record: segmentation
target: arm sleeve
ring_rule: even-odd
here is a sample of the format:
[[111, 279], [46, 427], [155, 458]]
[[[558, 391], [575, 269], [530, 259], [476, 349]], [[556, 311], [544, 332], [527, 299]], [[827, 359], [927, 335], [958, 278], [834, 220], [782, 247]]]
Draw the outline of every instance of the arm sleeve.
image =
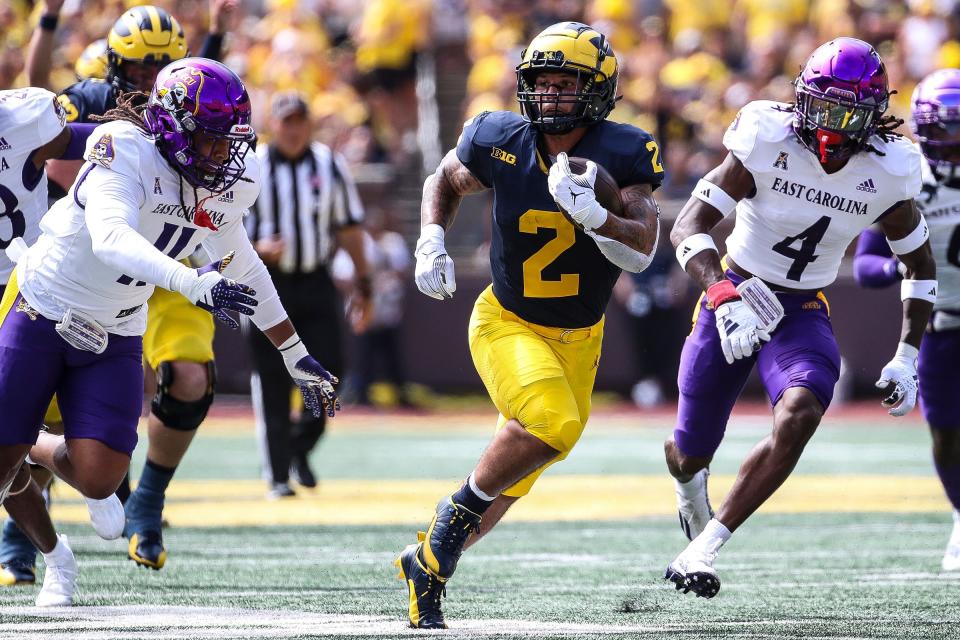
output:
[[223, 275], [253, 288], [256, 292], [257, 306], [251, 320], [261, 330], [275, 326], [288, 317], [266, 268], [247, 236], [242, 221], [239, 216], [220, 227], [219, 231], [210, 235], [202, 242], [202, 246], [215, 261], [231, 251], [235, 251], [234, 259], [225, 270]]
[[197, 56], [219, 61], [222, 54], [222, 47], [224, 38], [223, 34], [218, 34], [208, 33], [203, 42], [200, 50]]
[[60, 159], [67, 160], [82, 160], [86, 147], [86, 142], [91, 133], [98, 125], [95, 123], [72, 123], [66, 126], [70, 132], [70, 140], [66, 149]]
[[456, 154], [461, 163], [468, 168], [475, 177], [487, 188], [491, 188], [493, 182], [490, 162], [491, 152], [491, 147], [478, 144], [475, 139], [479, 130], [490, 113], [484, 112], [466, 121], [456, 147]]
[[165, 255], [135, 230], [139, 214], [139, 208], [144, 198], [142, 187], [129, 177], [94, 164], [85, 179], [86, 189], [85, 221], [92, 243], [92, 249], [97, 258], [105, 264], [137, 280], [142, 280], [172, 290], [179, 291], [173, 283], [189, 280], [189, 268]]
[[628, 272], [637, 273], [644, 271], [651, 263], [656, 251], [659, 238], [659, 218], [657, 224], [657, 234], [655, 242], [649, 255], [637, 251], [616, 240], [591, 232], [586, 233], [594, 239], [602, 254], [613, 264]]
[[899, 280], [899, 274], [897, 268], [897, 260], [892, 254], [885, 237], [882, 233], [868, 229], [861, 233], [858, 242], [854, 262], [854, 275], [857, 282], [862, 286], [870, 288], [880, 288], [888, 286]]

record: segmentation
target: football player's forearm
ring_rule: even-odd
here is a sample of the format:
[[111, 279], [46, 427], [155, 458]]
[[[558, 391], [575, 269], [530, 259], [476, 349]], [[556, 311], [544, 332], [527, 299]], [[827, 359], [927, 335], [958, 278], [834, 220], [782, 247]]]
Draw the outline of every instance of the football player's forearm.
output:
[[50, 74], [52, 66], [52, 53], [54, 45], [54, 31], [44, 29], [37, 27], [31, 36], [26, 56], [25, 70], [29, 86], [48, 88], [49, 84]]
[[[670, 234], [671, 242], [676, 249], [688, 237], [698, 234], [709, 234], [710, 231], [722, 217], [717, 211], [708, 209], [706, 205], [696, 198], [691, 198], [678, 217]], [[718, 251], [709, 250], [701, 252], [689, 259], [685, 268], [686, 273], [705, 291], [712, 285], [722, 280], [726, 277], [720, 261], [720, 256]]]
[[[918, 348], [920, 344], [933, 309], [933, 302], [916, 298], [906, 298], [903, 303], [903, 310], [904, 316], [901, 341]], [[936, 268], [929, 242], [925, 242], [921, 247], [914, 251], [898, 257], [907, 268], [907, 279], [922, 281], [925, 280], [932, 281], [936, 280]]]
[[421, 212], [421, 227], [430, 224], [437, 224], [448, 230], [457, 213], [462, 197], [454, 191], [440, 171], [427, 178], [424, 184]]

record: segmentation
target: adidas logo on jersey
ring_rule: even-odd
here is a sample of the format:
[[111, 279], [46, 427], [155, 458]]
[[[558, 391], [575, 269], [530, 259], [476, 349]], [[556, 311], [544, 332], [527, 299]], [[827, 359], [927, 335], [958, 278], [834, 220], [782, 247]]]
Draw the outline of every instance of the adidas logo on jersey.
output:
[[864, 181], [857, 186], [856, 189], [862, 191], [872, 193], [877, 193], [877, 190], [875, 186], [874, 182], [872, 178]]
[[217, 202], [234, 203], [234, 192], [231, 190], [224, 193], [217, 198]]
[[8, 144], [4, 137], [0, 137], [0, 151], [4, 151], [9, 150], [13, 147], [9, 144]]

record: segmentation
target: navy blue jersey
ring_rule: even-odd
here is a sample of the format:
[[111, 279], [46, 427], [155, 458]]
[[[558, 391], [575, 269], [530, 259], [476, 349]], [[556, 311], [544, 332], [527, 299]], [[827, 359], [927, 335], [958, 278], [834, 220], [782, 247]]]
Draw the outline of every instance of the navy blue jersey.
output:
[[[602, 317], [620, 270], [603, 256], [593, 239], [574, 227], [564, 216], [548, 191], [547, 178], [550, 159], [541, 155], [537, 148], [538, 131], [514, 112], [483, 112], [466, 123], [456, 149], [459, 160], [486, 186], [494, 190], [492, 240], [490, 253], [494, 294], [504, 307], [529, 322], [558, 328], [580, 328], [596, 324]], [[636, 184], [649, 184], [655, 189], [664, 178], [658, 146], [651, 135], [633, 126], [603, 121], [590, 128], [568, 155], [592, 160], [606, 169], [622, 188]]]
[[74, 84], [67, 88], [58, 96], [58, 100], [65, 110], [68, 122], [91, 123], [90, 115], [101, 115], [116, 106], [116, 92], [112, 85], [103, 80], [93, 79], [88, 79]]

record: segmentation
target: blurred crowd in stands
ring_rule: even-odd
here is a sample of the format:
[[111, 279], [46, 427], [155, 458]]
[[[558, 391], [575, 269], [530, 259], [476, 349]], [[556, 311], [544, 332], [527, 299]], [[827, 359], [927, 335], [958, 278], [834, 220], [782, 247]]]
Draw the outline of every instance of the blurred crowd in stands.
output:
[[[317, 120], [319, 139], [342, 152], [351, 163], [403, 162], [416, 152], [417, 107], [415, 85], [417, 53], [445, 46], [444, 53], [461, 49], [466, 86], [463, 118], [486, 109], [516, 109], [514, 67], [524, 46], [542, 27], [561, 20], [585, 21], [608, 34], [622, 63], [620, 90], [624, 97], [611, 117], [652, 130], [661, 141], [670, 173], [664, 194], [682, 197], [691, 183], [717, 162], [722, 132], [740, 106], [756, 97], [791, 100], [791, 81], [803, 60], [816, 45], [837, 35], [856, 35], [876, 45], [885, 59], [896, 94], [892, 109], [905, 116], [911, 90], [916, 81], [935, 68], [960, 65], [959, 0], [265, 0], [155, 0], [180, 19], [194, 52], [209, 28], [226, 32], [226, 62], [247, 80], [255, 101], [255, 114], [263, 115], [270, 95], [278, 90], [299, 89], [308, 97]], [[62, 6], [52, 90], [60, 89], [74, 80], [74, 64], [88, 44], [104, 36], [123, 9], [137, 2], [121, 0], [56, 0]], [[8, 0], [0, 5], [0, 88], [25, 85], [23, 52], [44, 3], [27, 0]]]

